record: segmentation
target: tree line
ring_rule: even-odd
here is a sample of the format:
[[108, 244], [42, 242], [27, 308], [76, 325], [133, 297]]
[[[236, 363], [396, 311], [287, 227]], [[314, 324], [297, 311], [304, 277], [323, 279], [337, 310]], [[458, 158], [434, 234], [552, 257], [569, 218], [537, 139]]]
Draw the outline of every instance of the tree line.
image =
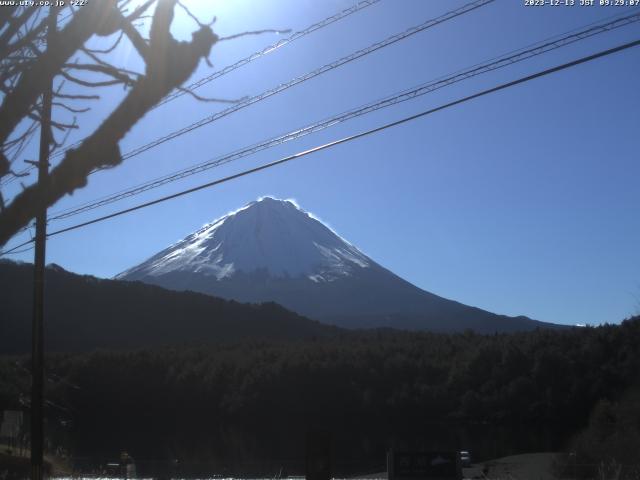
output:
[[[481, 442], [460, 431], [501, 427], [531, 432], [545, 426], [551, 430], [557, 448], [571, 448], [572, 436], [600, 419], [603, 411], [610, 412], [637, 385], [640, 356], [640, 316], [619, 324], [558, 331], [541, 330], [512, 334], [480, 335], [470, 332], [448, 335], [387, 330], [339, 332], [333, 336], [291, 340], [252, 340], [214, 345], [164, 347], [126, 351], [97, 350], [89, 353], [52, 355], [48, 360], [47, 389], [50, 431], [63, 431], [58, 435], [76, 455], [100, 455], [123, 448], [148, 458], [212, 456], [239, 455], [280, 458], [302, 453], [299, 440], [308, 429], [321, 428], [332, 432], [338, 449], [341, 443], [356, 456], [381, 455], [391, 438], [413, 438], [425, 448], [452, 448], [476, 442], [475, 450], [482, 451]], [[0, 408], [20, 407], [28, 388], [27, 359], [19, 357], [4, 357], [0, 363]], [[596, 457], [599, 450], [583, 438], [580, 448]]]

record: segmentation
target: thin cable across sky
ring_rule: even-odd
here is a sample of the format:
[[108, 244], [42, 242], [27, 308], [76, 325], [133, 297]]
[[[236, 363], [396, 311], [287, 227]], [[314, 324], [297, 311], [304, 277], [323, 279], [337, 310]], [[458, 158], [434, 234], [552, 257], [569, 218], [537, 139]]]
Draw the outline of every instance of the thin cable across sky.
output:
[[[303, 37], [332, 24], [364, 9], [381, 1], [382, 0], [364, 0], [352, 6], [294, 33], [288, 37], [277, 42], [236, 62], [206, 76], [197, 81], [186, 86], [184, 90], [194, 90], [208, 83], [250, 63], [255, 60], [268, 54]], [[184, 91], [175, 91], [166, 97], [154, 108], [167, 103], [188, 93]]]
[[[414, 26], [354, 52], [346, 56], [276, 86], [261, 93], [247, 98], [229, 107], [138, 147], [123, 154], [121, 159], [126, 160], [211, 123], [287, 90], [293, 87], [347, 64], [381, 49], [408, 38], [416, 34], [494, 2], [496, 0], [475, 0], [458, 8]], [[63, 155], [67, 150], [59, 150], [55, 155]], [[100, 172], [103, 169], [96, 169], [92, 173]]]
[[131, 158], [158, 146], [218, 120], [287, 90], [295, 86], [310, 80], [393, 44], [406, 39], [416, 34], [492, 3], [496, 0], [475, 0], [456, 9], [421, 23], [402, 32], [393, 35], [350, 54], [263, 92], [248, 98], [234, 105], [154, 140], [138, 147], [122, 155], [123, 160]]
[[[352, 15], [380, 2], [381, 0], [363, 0], [341, 11], [312, 24], [301, 30], [294, 32], [292, 35], [247, 56], [229, 65], [186, 86], [184, 90], [194, 90], [210, 82], [242, 67], [262, 57], [275, 51], [280, 48]], [[11, 183], [21, 176], [27, 174], [36, 167], [32, 165], [18, 172], [18, 176], [10, 176], [5, 178], [0, 181], [0, 187], [7, 185]], [[184, 91], [177, 91], [169, 95], [153, 108], [156, 108], [178, 98], [187, 93]], [[51, 154], [52, 158], [58, 157], [64, 154], [68, 150], [78, 146], [86, 139], [82, 139], [62, 150], [59, 150]], [[59, 20], [59, 24], [63, 22], [74, 14], [70, 14]]]
[[602, 33], [640, 21], [640, 11], [611, 21], [589, 26], [580, 30], [574, 30], [568, 35], [564, 34], [546, 39], [534, 44], [493, 59], [419, 85], [415, 87], [321, 120], [289, 132], [198, 164], [91, 201], [56, 212], [51, 215], [50, 220], [62, 220], [95, 209], [167, 184], [211, 169], [319, 131], [361, 116], [407, 101], [415, 99], [439, 89], [549, 52]]
[[[125, 209], [49, 233], [47, 237], [51, 237], [139, 210], [208, 188], [212, 187], [264, 170], [301, 158], [320, 151], [324, 150], [395, 127], [472, 100], [564, 70], [608, 56], [640, 45], [640, 39], [623, 44], [559, 65], [493, 87], [428, 110], [352, 135], [308, 149], [250, 169], [207, 183]], [[34, 241], [30, 240], [1, 253], [4, 255], [12, 253]]]

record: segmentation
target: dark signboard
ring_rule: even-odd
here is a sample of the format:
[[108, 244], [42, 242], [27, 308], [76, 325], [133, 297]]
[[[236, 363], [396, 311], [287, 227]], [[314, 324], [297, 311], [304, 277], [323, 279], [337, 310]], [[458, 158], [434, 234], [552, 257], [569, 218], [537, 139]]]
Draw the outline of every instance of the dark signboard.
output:
[[443, 451], [436, 452], [432, 451], [428, 452], [422, 451], [390, 451], [388, 457], [388, 472], [389, 480], [415, 480], [419, 479], [438, 480], [461, 479], [461, 471], [459, 459], [459, 452]]

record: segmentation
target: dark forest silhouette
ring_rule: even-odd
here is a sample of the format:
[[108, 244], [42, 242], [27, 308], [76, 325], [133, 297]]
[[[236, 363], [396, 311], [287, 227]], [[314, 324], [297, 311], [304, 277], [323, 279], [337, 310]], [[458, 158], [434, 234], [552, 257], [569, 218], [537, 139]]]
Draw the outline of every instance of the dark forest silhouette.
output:
[[[174, 337], [180, 345], [143, 349], [51, 355], [47, 361], [48, 432], [78, 456], [114, 454], [121, 447], [140, 458], [168, 459], [172, 456], [194, 462], [235, 459], [239, 461], [302, 455], [300, 444], [306, 430], [320, 426], [331, 431], [343, 455], [381, 457], [391, 438], [417, 438], [417, 445], [471, 448], [489, 455], [551, 445], [555, 448], [579, 449], [582, 460], [598, 461], [601, 454], [618, 455], [621, 462], [630, 462], [627, 449], [615, 448], [616, 442], [632, 442], [639, 437], [636, 423], [626, 421], [640, 416], [633, 395], [640, 365], [640, 317], [630, 319], [619, 325], [490, 335], [467, 332], [453, 335], [382, 330], [365, 331], [325, 330], [276, 306], [251, 307], [193, 294], [172, 292], [176, 299], [228, 311], [235, 323], [278, 325], [268, 340], [242, 339], [238, 331], [231, 338], [224, 335], [224, 325], [206, 317], [210, 330], [202, 330], [196, 345], [185, 345], [185, 337]], [[4, 357], [0, 361], [0, 408], [21, 408], [29, 385], [27, 357]], [[521, 444], [513, 433], [492, 450], [467, 431], [475, 430], [494, 435], [501, 429], [520, 432]], [[129, 283], [143, 304], [161, 288]], [[87, 277], [87, 282], [107, 282], [118, 303], [126, 300], [117, 296], [122, 283]], [[78, 296], [79, 303], [99, 301], [86, 290]], [[115, 325], [124, 336], [136, 328], [125, 328], [116, 321]], [[167, 326], [160, 324], [148, 334], [155, 335]], [[573, 445], [572, 436], [586, 428]], [[185, 329], [197, 321], [185, 318]], [[10, 268], [28, 270], [29, 266], [15, 265]], [[466, 437], [472, 445], [459, 444]], [[75, 277], [65, 271], [54, 274]], [[160, 304], [155, 314], [168, 307]]]
[[[117, 349], [187, 343], [202, 343], [230, 341], [252, 338], [277, 339], [291, 339], [334, 335], [339, 329], [300, 316], [274, 303], [255, 305], [243, 304], [192, 292], [176, 292], [137, 282], [124, 282], [71, 273], [51, 265], [45, 272], [47, 287], [45, 294], [46, 307], [45, 320], [46, 350], [50, 352], [88, 351], [97, 348]], [[33, 265], [0, 260], [0, 303], [2, 307], [2, 318], [0, 322], [0, 353], [27, 353], [30, 348], [30, 336], [31, 300], [33, 280]]]

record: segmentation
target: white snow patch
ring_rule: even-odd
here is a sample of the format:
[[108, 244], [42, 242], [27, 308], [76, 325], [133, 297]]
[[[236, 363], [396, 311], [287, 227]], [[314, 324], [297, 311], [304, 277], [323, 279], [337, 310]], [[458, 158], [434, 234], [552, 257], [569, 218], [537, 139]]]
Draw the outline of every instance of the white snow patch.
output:
[[219, 280], [230, 277], [239, 270], [249, 273], [259, 270], [265, 270], [273, 277], [305, 277], [314, 282], [329, 282], [341, 277], [351, 275], [356, 269], [369, 267], [373, 262], [354, 246], [345, 240], [318, 218], [300, 208], [294, 199], [280, 200], [269, 196], [265, 196], [210, 223], [134, 268], [120, 274], [119, 279], [131, 276], [157, 276], [177, 271], [196, 272], [211, 276]]

